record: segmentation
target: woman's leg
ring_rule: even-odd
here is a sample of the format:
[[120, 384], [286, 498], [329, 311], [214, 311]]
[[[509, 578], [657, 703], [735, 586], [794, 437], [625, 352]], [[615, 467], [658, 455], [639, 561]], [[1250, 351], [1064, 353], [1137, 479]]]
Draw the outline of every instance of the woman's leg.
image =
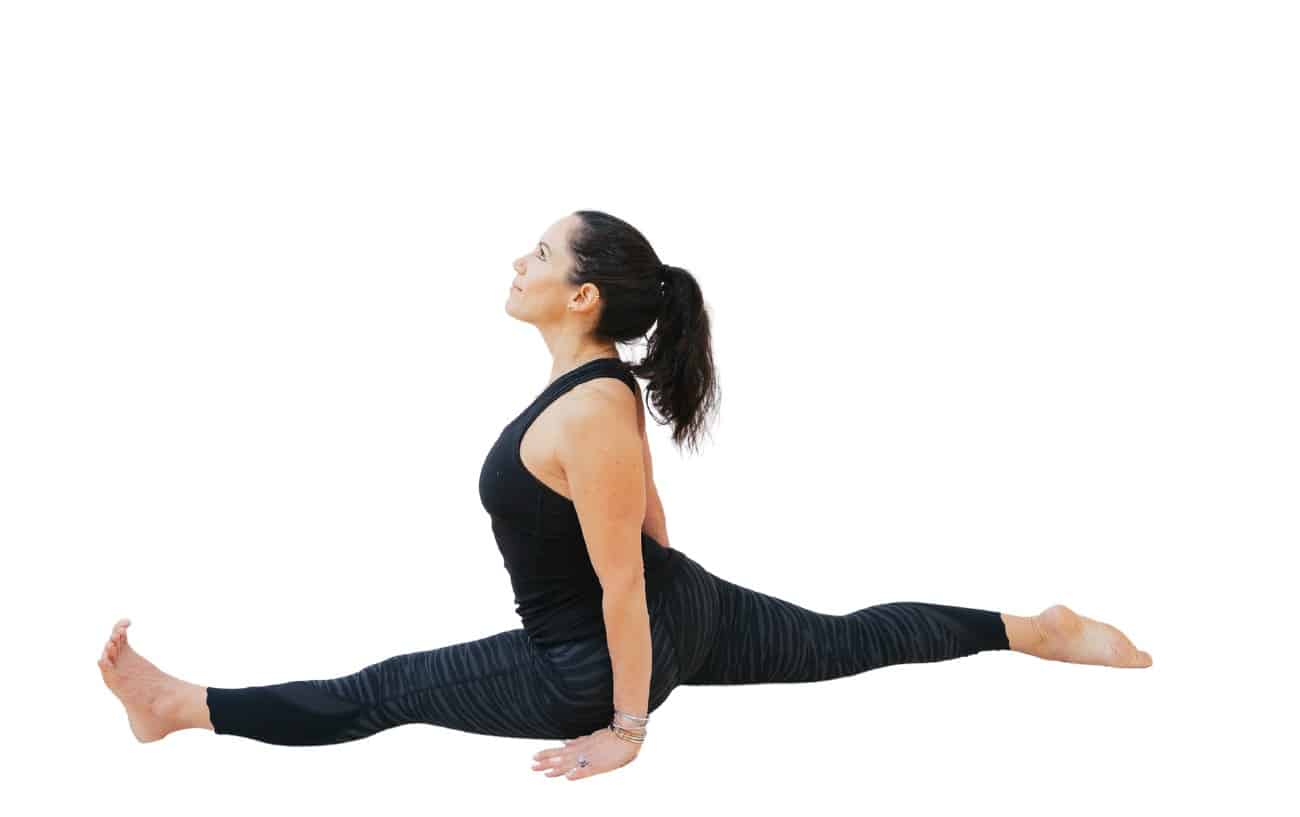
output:
[[[580, 737], [608, 725], [613, 713], [613, 677], [608, 645], [603, 636], [544, 646], [533, 643], [522, 628], [440, 648], [394, 656], [342, 677], [236, 688], [201, 686], [169, 675], [137, 653], [126, 638], [127, 618], [116, 623], [98, 662], [105, 682], [125, 707], [133, 733], [142, 743], [157, 740], [181, 729], [202, 728], [280, 745], [323, 745], [355, 740], [407, 723], [425, 723], [468, 732], [521, 738], [564, 739]], [[667, 620], [660, 612], [667, 596], [657, 593], [649, 599], [652, 646], [649, 708], [652, 713], [668, 698], [680, 675]]]
[[[587, 735], [609, 724], [613, 716], [614, 683], [611, 657], [606, 636], [602, 633], [598, 636], [556, 644], [539, 648], [562, 685], [562, 711], [565, 716], [564, 724], [569, 736]], [[664, 605], [669, 599], [666, 592], [654, 593], [647, 599], [651, 640], [651, 668], [648, 701], [648, 713], [653, 714], [668, 698], [680, 681], [679, 663], [669, 622], [664, 613]]]
[[843, 677], [894, 664], [944, 661], [983, 651], [1010, 649], [1008, 631], [999, 612], [920, 602], [892, 602], [844, 614], [825, 614], [721, 579], [688, 558], [675, 577], [669, 614], [686, 646], [679, 645], [682, 685], [711, 685], [812, 682]]
[[403, 724], [422, 723], [473, 733], [522, 738], [566, 738], [564, 708], [554, 673], [520, 628], [472, 641], [395, 656], [368, 666], [355, 673], [331, 679], [294, 681], [266, 686], [235, 688], [207, 687], [206, 702], [214, 731], [281, 745], [321, 745], [357, 740]]
[[855, 675], [873, 669], [896, 664], [946, 661], [984, 651], [1009, 649], [1009, 641], [999, 612], [919, 602], [895, 602], [873, 606], [843, 615], [819, 613], [775, 597], [720, 580], [722, 604], [718, 634], [707, 659], [683, 683], [693, 685], [815, 682]]
[[711, 685], [812, 682], [845, 677], [893, 664], [938, 662], [993, 650], [1016, 650], [1047, 659], [1121, 667], [1144, 667], [1152, 664], [1149, 654], [1137, 650], [1121, 632], [1109, 625], [1081, 616], [1058, 604], [1033, 617], [1020, 617], [989, 610], [922, 602], [891, 602], [843, 614], [823, 614], [719, 578], [688, 558], [677, 573], [668, 607], [678, 645], [682, 685]]

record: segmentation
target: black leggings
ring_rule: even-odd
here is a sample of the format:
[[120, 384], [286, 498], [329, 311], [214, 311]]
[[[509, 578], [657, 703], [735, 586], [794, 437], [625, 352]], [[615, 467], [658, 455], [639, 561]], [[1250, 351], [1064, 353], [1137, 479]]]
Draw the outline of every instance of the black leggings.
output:
[[[604, 636], [550, 646], [535, 645], [520, 627], [472, 641], [391, 657], [343, 677], [240, 688], [207, 687], [207, 703], [214, 731], [281, 745], [324, 745], [356, 740], [399, 725], [421, 723], [494, 736], [541, 739], [566, 739], [588, 734], [608, 724], [613, 714], [613, 677]], [[815, 682], [855, 675], [881, 666], [949, 660], [988, 650], [1010, 649], [999, 612], [919, 602], [893, 602], [841, 615], [819, 613], [718, 578], [680, 551], [681, 563], [667, 585], [649, 603], [653, 656], [648, 711], [658, 709], [676, 686]]]

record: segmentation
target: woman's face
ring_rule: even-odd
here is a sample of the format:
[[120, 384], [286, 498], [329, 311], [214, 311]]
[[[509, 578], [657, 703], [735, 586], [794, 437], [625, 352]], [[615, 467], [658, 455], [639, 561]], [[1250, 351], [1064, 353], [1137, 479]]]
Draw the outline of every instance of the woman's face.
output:
[[567, 279], [575, 263], [568, 252], [568, 236], [579, 220], [578, 216], [570, 214], [551, 225], [528, 253], [516, 259], [513, 263], [515, 274], [505, 306], [507, 313], [518, 319], [539, 324], [559, 322], [574, 314], [568, 308], [569, 304], [581, 305], [599, 293], [591, 283], [574, 288]]

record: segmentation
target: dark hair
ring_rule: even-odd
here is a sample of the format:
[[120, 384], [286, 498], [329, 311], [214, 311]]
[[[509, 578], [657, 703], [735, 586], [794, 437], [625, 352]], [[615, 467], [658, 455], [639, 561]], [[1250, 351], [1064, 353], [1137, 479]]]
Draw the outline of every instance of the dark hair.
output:
[[592, 283], [599, 289], [603, 305], [595, 332], [599, 337], [626, 344], [648, 335], [646, 354], [638, 364], [628, 364], [634, 374], [647, 380], [651, 397], [645, 402], [660, 414], [654, 420], [660, 424], [675, 423], [671, 438], [676, 445], [697, 448], [707, 414], [715, 411], [720, 401], [717, 373], [712, 358], [708, 311], [695, 276], [683, 268], [662, 264], [648, 241], [635, 227], [602, 211], [580, 210], [568, 244], [576, 262], [569, 283]]

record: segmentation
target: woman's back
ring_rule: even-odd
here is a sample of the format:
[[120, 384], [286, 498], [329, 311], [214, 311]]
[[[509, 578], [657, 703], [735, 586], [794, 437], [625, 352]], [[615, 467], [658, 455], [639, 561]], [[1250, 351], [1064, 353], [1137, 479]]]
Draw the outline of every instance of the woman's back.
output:
[[[636, 380], [623, 360], [602, 356], [561, 374], [503, 429], [487, 455], [480, 470], [479, 489], [481, 503], [490, 516], [492, 528], [515, 594], [516, 611], [533, 641], [543, 646], [605, 634], [601, 585], [589, 557], [575, 503], [527, 469], [520, 450], [525, 433], [548, 406], [581, 383], [604, 376], [621, 379], [636, 393]], [[677, 555], [642, 529], [641, 544], [647, 599], [653, 599], [669, 580]]]

